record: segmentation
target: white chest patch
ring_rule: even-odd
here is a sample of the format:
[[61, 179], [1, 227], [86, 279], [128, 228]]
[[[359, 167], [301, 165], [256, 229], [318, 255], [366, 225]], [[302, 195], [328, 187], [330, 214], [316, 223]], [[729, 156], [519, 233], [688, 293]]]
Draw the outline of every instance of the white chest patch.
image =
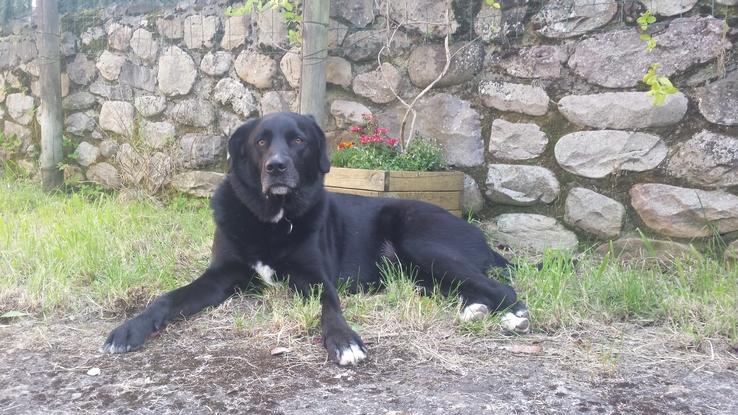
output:
[[284, 214], [284, 210], [283, 209], [279, 209], [281, 210], [270, 220], [272, 223], [278, 223], [282, 218]]
[[275, 274], [275, 270], [259, 261], [252, 266], [254, 270], [265, 283], [269, 285], [275, 285], [273, 278]]

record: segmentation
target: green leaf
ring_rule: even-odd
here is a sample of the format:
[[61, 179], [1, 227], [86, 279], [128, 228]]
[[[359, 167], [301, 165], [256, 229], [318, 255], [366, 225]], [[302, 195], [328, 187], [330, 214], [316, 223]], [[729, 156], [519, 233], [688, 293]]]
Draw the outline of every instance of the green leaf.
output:
[[0, 315], [0, 318], [9, 319], [14, 318], [18, 318], [26, 316], [30, 315], [29, 314], [24, 312], [15, 310], [12, 310]]

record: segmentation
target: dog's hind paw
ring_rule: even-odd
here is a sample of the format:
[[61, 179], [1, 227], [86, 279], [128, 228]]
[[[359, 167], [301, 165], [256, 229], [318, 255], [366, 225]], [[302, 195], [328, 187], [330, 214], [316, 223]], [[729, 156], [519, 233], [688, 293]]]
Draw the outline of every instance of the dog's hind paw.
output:
[[528, 333], [530, 329], [529, 314], [525, 308], [514, 313], [512, 312], [507, 312], [502, 316], [501, 321], [502, 326], [507, 330], [518, 333]]
[[338, 351], [337, 361], [339, 365], [344, 366], [349, 365], [355, 365], [367, 358], [366, 357], [366, 354], [359, 345], [353, 343], [352, 342], [348, 348], [340, 349]]
[[486, 305], [478, 303], [474, 303], [465, 307], [460, 314], [460, 319], [463, 321], [469, 321], [480, 320], [486, 317], [489, 313], [489, 309]]

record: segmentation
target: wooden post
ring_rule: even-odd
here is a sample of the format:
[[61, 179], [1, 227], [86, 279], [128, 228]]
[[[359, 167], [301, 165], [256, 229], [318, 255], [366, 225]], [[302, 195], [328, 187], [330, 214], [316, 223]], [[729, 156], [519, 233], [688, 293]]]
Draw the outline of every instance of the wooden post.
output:
[[60, 38], [59, 17], [57, 0], [37, 0], [37, 23], [38, 31], [37, 42], [39, 53], [40, 81], [40, 95], [41, 99], [40, 114], [41, 138], [40, 168], [44, 190], [49, 191], [59, 187], [63, 182], [63, 174], [58, 167], [63, 158], [62, 148], [63, 118], [61, 101]]
[[300, 94], [300, 114], [312, 114], [321, 127], [325, 126], [326, 88], [325, 62], [327, 57], [327, 35], [329, 19], [330, 0], [304, 0], [303, 7], [302, 39], [303, 37]]

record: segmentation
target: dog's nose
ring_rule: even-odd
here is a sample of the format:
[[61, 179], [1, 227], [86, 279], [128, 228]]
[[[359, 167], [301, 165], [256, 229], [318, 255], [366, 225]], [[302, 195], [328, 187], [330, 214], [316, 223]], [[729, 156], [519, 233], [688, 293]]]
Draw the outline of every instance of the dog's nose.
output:
[[272, 156], [267, 162], [265, 166], [267, 173], [271, 174], [275, 174], [284, 173], [287, 169], [287, 163], [285, 159], [279, 156]]

